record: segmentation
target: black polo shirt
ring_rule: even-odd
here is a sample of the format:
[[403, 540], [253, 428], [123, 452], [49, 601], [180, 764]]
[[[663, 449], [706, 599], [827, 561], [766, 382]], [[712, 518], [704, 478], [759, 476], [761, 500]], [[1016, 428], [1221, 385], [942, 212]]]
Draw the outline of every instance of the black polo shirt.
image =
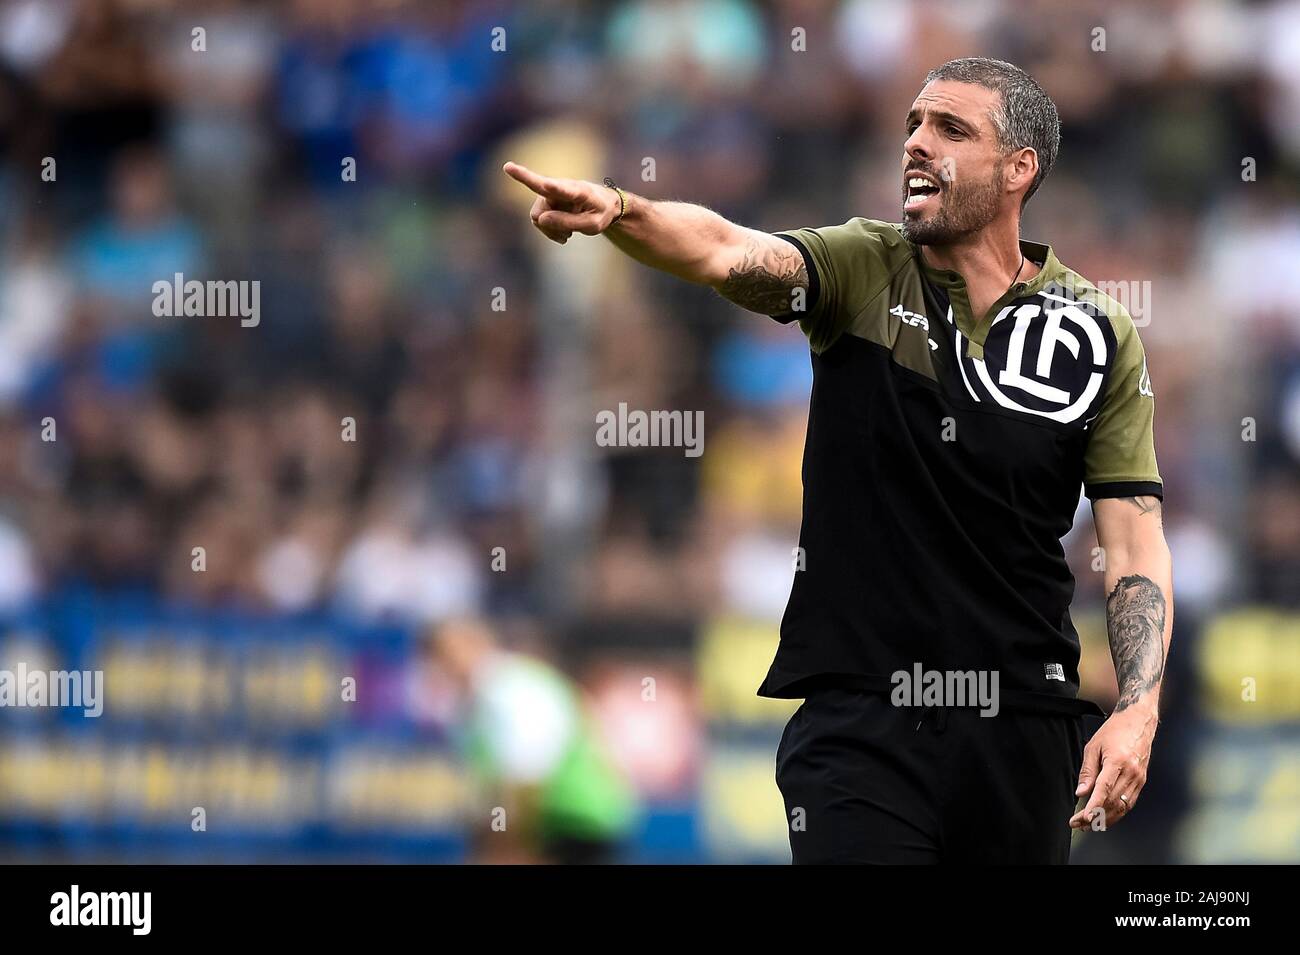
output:
[[775, 697], [803, 697], [811, 681], [828, 679], [887, 690], [893, 673], [920, 665], [927, 670], [997, 670], [1003, 698], [1042, 702], [1047, 710], [1077, 696], [1079, 641], [1068, 610], [1075, 586], [1060, 540], [1071, 527], [1082, 489], [1094, 498], [1163, 494], [1152, 442], [1153, 396], [1137, 331], [1126, 309], [1058, 261], [1049, 247], [1022, 241], [1024, 255], [1042, 267], [1031, 280], [1015, 284], [980, 320], [971, 315], [964, 282], [957, 273], [928, 268], [895, 225], [857, 217], [841, 225], [779, 234], [802, 250], [811, 280], [805, 310], [774, 318], [799, 322], [810, 343], [814, 377], [803, 466], [802, 560], [783, 619], [778, 653], [758, 693]]

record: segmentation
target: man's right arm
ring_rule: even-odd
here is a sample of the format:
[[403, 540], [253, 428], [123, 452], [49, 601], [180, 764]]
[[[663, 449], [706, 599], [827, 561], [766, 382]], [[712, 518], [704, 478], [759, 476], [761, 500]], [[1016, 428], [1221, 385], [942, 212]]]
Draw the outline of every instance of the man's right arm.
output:
[[774, 235], [740, 226], [701, 206], [677, 202], [657, 202], [626, 192], [627, 208], [619, 219], [622, 203], [616, 191], [604, 185], [580, 180], [546, 178], [516, 163], [506, 163], [505, 172], [534, 191], [538, 195], [530, 215], [535, 226], [549, 238], [562, 244], [574, 233], [604, 235], [622, 251], [643, 264], [691, 282], [709, 286], [740, 307], [768, 316], [790, 312], [795, 289], [809, 289], [810, 280], [803, 256], [795, 245]]
[[809, 278], [803, 257], [796, 246], [773, 235], [736, 225], [703, 206], [674, 202], [653, 202], [629, 193], [627, 211], [622, 219], [604, 233], [616, 246], [636, 260], [689, 281], [707, 285], [738, 306], [765, 316], [790, 312], [793, 290], [809, 288]]

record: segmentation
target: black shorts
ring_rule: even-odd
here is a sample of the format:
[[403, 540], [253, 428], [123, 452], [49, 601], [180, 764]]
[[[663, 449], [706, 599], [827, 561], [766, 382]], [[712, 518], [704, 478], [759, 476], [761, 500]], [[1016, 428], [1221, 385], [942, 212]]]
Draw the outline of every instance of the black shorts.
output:
[[1075, 796], [1085, 736], [1085, 718], [1095, 731], [1094, 718], [1003, 709], [995, 716], [983, 717], [977, 709], [896, 707], [886, 694], [831, 688], [813, 690], [788, 723], [778, 748], [776, 779], [785, 801], [793, 860], [797, 864], [1067, 864], [1072, 832], [1067, 822], [1077, 809]]

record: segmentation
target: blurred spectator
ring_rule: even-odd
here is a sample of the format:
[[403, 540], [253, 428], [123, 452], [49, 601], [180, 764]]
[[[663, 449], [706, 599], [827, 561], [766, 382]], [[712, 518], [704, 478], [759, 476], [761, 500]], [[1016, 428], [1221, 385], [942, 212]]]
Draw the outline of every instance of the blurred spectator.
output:
[[432, 658], [457, 689], [461, 703], [463, 744], [486, 801], [497, 808], [470, 826], [479, 860], [489, 862], [539, 861], [590, 864], [616, 861], [619, 850], [630, 834], [636, 807], [626, 784], [605, 750], [588, 708], [577, 691], [559, 672], [536, 659], [503, 650], [492, 632], [479, 621], [463, 619], [446, 622], [430, 635]]

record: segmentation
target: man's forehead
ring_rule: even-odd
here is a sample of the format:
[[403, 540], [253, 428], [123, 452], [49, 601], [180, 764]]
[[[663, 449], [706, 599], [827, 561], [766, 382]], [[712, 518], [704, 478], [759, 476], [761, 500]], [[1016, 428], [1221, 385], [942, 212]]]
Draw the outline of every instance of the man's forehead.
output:
[[909, 115], [920, 116], [929, 111], [950, 113], [974, 122], [983, 122], [996, 105], [998, 97], [997, 92], [975, 84], [944, 80], [938, 80], [926, 85], [917, 96], [909, 111]]

